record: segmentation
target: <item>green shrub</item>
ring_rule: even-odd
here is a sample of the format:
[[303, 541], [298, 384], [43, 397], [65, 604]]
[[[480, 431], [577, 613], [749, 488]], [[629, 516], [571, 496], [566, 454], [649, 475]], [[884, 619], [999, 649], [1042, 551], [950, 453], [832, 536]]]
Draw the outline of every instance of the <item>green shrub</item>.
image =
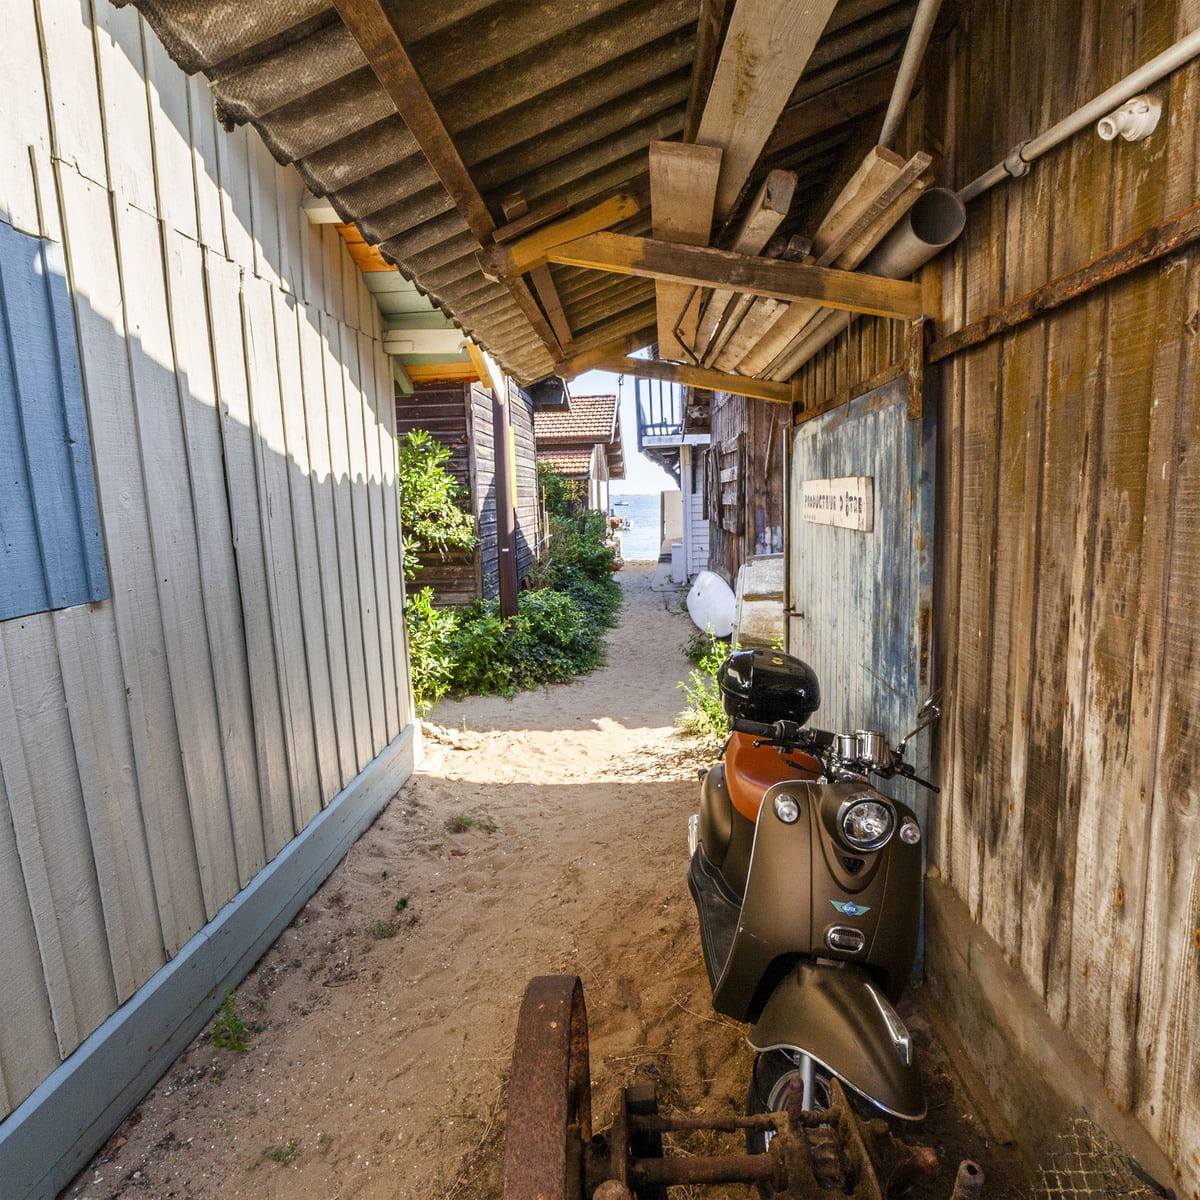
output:
[[682, 648], [694, 666], [686, 680], [677, 685], [684, 691], [686, 706], [676, 723], [683, 732], [696, 736], [724, 735], [728, 730], [728, 721], [721, 704], [721, 698], [717, 680], [717, 671], [729, 652], [728, 644], [709, 633], [698, 633]]
[[509, 620], [501, 617], [496, 600], [485, 600], [455, 609], [437, 609], [427, 588], [410, 597], [407, 608], [412, 672], [417, 709], [423, 713], [447, 693], [515, 695], [518, 690], [565, 679], [594, 669], [603, 662], [603, 631], [615, 624], [622, 591], [613, 574], [613, 550], [604, 544], [608, 524], [602, 512], [584, 511], [550, 516], [550, 534], [545, 553], [526, 578], [529, 588], [518, 596], [518, 613]]
[[451, 451], [425, 430], [411, 430], [399, 442], [398, 479], [402, 526], [402, 542], [405, 578], [412, 580], [419, 568], [418, 553], [435, 550], [444, 553], [448, 548], [471, 549], [476, 545], [473, 516], [462, 508], [462, 490], [457, 480], [445, 467]]
[[450, 609], [440, 609], [434, 606], [432, 589], [424, 588], [409, 596], [406, 608], [411, 672], [415, 706], [418, 713], [423, 714], [451, 689], [454, 666], [448, 647], [458, 620], [457, 612]]

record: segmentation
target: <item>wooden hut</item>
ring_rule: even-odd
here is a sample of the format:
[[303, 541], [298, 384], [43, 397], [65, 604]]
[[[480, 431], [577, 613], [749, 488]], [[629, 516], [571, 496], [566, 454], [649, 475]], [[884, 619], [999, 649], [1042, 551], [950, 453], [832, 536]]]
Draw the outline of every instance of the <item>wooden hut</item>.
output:
[[415, 759], [414, 730], [404, 635], [392, 367], [382, 347], [380, 314], [335, 227], [308, 223], [299, 176], [277, 165], [255, 134], [221, 132], [205, 84], [180, 72], [132, 8], [24, 3], [6, 6], [6, 115], [0, 126], [0, 526], [0, 941], [6, 957], [0, 1016], [0, 1191], [6, 1197], [54, 1196], [188, 1042], [406, 778]]
[[[496, 473], [493, 392], [482, 382], [448, 380], [418, 384], [407, 395], [397, 389], [396, 404], [397, 435], [419, 429], [427, 430], [451, 451], [447, 466], [459, 482], [467, 505], [475, 517], [478, 542], [473, 550], [428, 551], [420, 554], [420, 570], [414, 586], [432, 588], [438, 604], [465, 604], [481, 597], [492, 598], [499, 594], [499, 554], [497, 536], [497, 505], [499, 501]], [[506, 384], [508, 421], [513, 433], [515, 496], [516, 557], [519, 580], [529, 571], [537, 552], [539, 519], [533, 405], [529, 395], [510, 381]]]
[[611, 480], [624, 478], [624, 457], [616, 395], [598, 396], [569, 395], [562, 406], [541, 406], [534, 412], [533, 431], [538, 461], [564, 477], [584, 485], [587, 507], [605, 512], [609, 510], [609, 484]]

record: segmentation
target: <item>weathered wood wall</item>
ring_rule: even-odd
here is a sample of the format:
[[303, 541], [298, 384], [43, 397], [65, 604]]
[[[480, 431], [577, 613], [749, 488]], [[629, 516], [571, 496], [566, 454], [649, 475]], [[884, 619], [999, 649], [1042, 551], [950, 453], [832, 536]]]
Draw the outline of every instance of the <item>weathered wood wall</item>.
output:
[[0, 999], [0, 1113], [10, 1110], [239, 891], [412, 720], [403, 641], [391, 378], [373, 302], [332, 227], [309, 228], [301, 213], [302, 187], [247, 132], [222, 133], [203, 80], [184, 78], [133, 10], [43, 0], [6, 5], [0, 57], [7, 98], [0, 128], [0, 220], [62, 246], [74, 309], [111, 599], [0, 622], [0, 940], [6, 959]]
[[532, 401], [510, 380], [508, 384], [508, 402], [509, 420], [513, 431], [515, 451], [517, 554], [518, 579], [523, 579], [532, 566], [539, 542], [539, 525], [540, 517]]
[[[783, 550], [788, 417], [788, 408], [783, 405], [718, 392], [713, 394], [711, 409], [712, 437], [709, 488], [710, 539], [709, 566], [734, 586], [741, 564], [751, 555], [777, 553]], [[740, 511], [736, 519], [730, 521], [729, 505], [720, 503], [723, 495]], [[738, 480], [720, 480], [720, 473], [731, 468], [739, 472]]]
[[[495, 491], [495, 454], [491, 392], [484, 385], [447, 382], [418, 385], [410, 396], [396, 395], [397, 434], [414, 429], [427, 429], [452, 452], [446, 465], [463, 487], [476, 518], [480, 542], [474, 551], [431, 552], [420, 555], [421, 570], [414, 586], [432, 587], [439, 604], [463, 605], [482, 597], [498, 596]], [[516, 453], [517, 566], [520, 580], [532, 566], [538, 540], [537, 478], [531, 401], [510, 380], [508, 384], [508, 410]]]
[[[1200, 701], [1200, 252], [1194, 244], [942, 362], [929, 376], [940, 388], [936, 641], [947, 706], [939, 738], [943, 794], [933, 832], [933, 861], [1063, 1032], [1088, 1056], [1110, 1101], [1137, 1119], [1175, 1163], [1184, 1195], [1200, 1196], [1200, 744], [1193, 715]], [[1151, 90], [1164, 101], [1163, 123], [1148, 141], [1103, 143], [1088, 128], [1039, 160], [1026, 177], [1002, 184], [969, 205], [967, 233], [925, 280], [943, 293], [941, 335], [951, 333], [1197, 204], [1200, 64], [1194, 62]], [[1196, 3], [1005, 0], [962, 8], [960, 22], [930, 62], [902, 150], [941, 149], [945, 181], [958, 188], [1007, 155], [1008, 148], [1051, 125], [1200, 24]], [[898, 329], [863, 321], [804, 369], [804, 398], [818, 404], [899, 358]]]
[[[451, 452], [445, 467], [456, 477], [474, 512], [473, 489], [474, 468], [469, 385], [453, 382], [417, 385], [411, 395], [396, 394], [396, 419], [398, 437], [412, 430], [427, 430]], [[444, 554], [434, 551], [420, 554], [420, 573], [410, 586], [432, 588], [438, 603], [449, 605], [467, 604], [482, 596], [480, 556], [477, 550], [448, 549]]]

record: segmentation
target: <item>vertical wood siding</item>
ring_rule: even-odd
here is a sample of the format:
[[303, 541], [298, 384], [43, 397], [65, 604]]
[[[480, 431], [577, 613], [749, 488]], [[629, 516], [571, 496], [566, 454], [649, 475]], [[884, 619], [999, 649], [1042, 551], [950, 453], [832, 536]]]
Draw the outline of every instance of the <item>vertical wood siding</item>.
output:
[[517, 571], [518, 579], [523, 579], [532, 566], [538, 545], [538, 487], [532, 401], [510, 380], [508, 384], [509, 421], [514, 434], [516, 490]]
[[[1111, 1100], [1142, 1123], [1177, 1166], [1181, 1194], [1200, 1197], [1200, 780], [1200, 445], [1200, 252], [1193, 245], [938, 365], [932, 381], [940, 385], [936, 639], [947, 704], [938, 744], [944, 795], [937, 805], [932, 852], [943, 874], [1060, 1026], [1091, 1059]], [[941, 333], [956, 330], [1186, 210], [1200, 198], [1200, 65], [1194, 62], [1151, 90], [1164, 102], [1162, 124], [1147, 141], [1102, 143], [1089, 128], [1049, 153], [1022, 179], [1006, 182], [971, 204], [964, 238], [925, 278], [943, 294]], [[971, 7], [933, 58], [901, 150], [944, 147], [946, 181], [957, 188], [1195, 27], [1195, 4], [1078, 0], [1048, 7], [1026, 0]], [[880, 341], [881, 322], [859, 322], [804, 370], [802, 396], [817, 403], [898, 359], [894, 333]], [[1055, 52], [1025, 53], [1031, 40]]]
[[724, 448], [731, 448], [740, 433], [740, 521], [734, 522], [735, 530], [729, 530], [713, 515], [711, 521], [710, 567], [734, 586], [740, 566], [751, 555], [782, 552], [785, 502], [785, 464], [788, 451], [789, 412], [786, 406], [718, 392], [712, 396], [712, 458], [709, 505], [710, 517], [718, 507], [718, 494], [723, 489], [714, 467]]
[[13, 100], [0, 127], [0, 221], [64, 255], [111, 598], [0, 622], [0, 936], [8, 968], [0, 999], [0, 1115], [13, 1107], [219, 910], [412, 720], [403, 637], [392, 382], [375, 308], [334, 229], [308, 226], [301, 215], [302, 185], [245, 132], [220, 132], [204, 82], [181, 76], [132, 9], [80, 6], [64, 0], [8, 5], [1, 57]]

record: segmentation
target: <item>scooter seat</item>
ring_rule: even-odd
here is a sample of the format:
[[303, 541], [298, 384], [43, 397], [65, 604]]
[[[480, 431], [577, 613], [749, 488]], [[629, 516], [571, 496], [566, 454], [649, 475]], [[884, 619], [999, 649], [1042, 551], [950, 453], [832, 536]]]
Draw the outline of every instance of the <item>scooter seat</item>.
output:
[[766, 745], [756, 746], [754, 735], [733, 732], [725, 752], [726, 779], [731, 801], [737, 812], [751, 822], [756, 822], [764, 794], [774, 784], [787, 780], [814, 780], [820, 775], [821, 767], [817, 759], [800, 752], [793, 752], [784, 757], [777, 747]]

